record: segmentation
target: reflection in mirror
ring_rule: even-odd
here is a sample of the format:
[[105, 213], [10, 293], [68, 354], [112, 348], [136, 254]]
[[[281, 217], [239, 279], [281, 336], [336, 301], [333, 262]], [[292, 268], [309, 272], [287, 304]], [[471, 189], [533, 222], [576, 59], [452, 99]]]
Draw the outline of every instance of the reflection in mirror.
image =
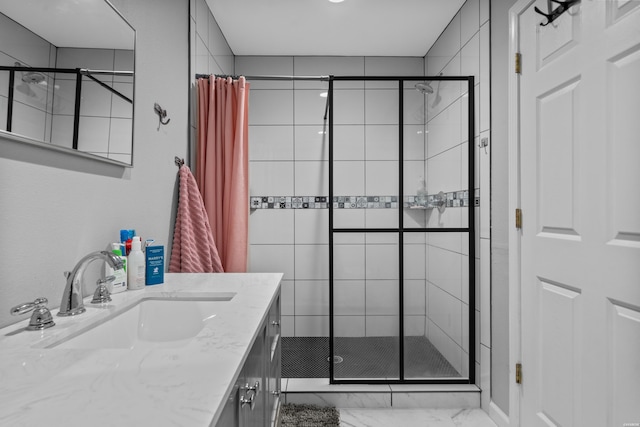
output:
[[0, 0], [0, 134], [17, 139], [65, 150], [93, 155], [128, 165], [132, 165], [133, 137], [133, 105], [135, 49], [135, 31], [107, 0], [86, 0], [79, 2], [72, 0]]

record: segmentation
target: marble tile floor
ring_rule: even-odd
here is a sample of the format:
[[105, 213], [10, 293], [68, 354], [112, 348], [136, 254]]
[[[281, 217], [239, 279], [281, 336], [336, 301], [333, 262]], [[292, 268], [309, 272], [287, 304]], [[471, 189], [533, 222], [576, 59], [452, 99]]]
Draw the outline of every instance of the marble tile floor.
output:
[[393, 409], [389, 408], [371, 409], [362, 408], [344, 409], [340, 408], [340, 427], [457, 427], [496, 427], [496, 425], [485, 412], [478, 408], [466, 409]]

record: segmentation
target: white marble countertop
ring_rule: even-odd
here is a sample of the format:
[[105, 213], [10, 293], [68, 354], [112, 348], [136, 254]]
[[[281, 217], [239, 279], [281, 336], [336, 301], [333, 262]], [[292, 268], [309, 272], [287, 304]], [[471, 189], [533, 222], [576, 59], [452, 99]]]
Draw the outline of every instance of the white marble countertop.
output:
[[[165, 283], [112, 295], [113, 301], [105, 307], [94, 306], [85, 300], [86, 313], [72, 317], [57, 317], [57, 309], [52, 310], [56, 326], [42, 331], [25, 331], [29, 316], [19, 323], [0, 329], [0, 426], [194, 426], [208, 426], [217, 419], [245, 359], [259, 327], [280, 285], [281, 273], [230, 274], [165, 274]], [[148, 297], [203, 297], [216, 292], [232, 292], [236, 295], [229, 301], [219, 305], [214, 318], [208, 321], [198, 335], [183, 347], [152, 349], [80, 349], [46, 348], [50, 345], [77, 333], [88, 325], [105, 318]]]

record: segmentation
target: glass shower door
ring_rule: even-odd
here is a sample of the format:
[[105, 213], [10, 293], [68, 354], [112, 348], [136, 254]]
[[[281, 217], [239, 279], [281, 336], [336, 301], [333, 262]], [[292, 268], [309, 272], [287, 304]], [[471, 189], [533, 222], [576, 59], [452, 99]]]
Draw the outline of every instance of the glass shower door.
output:
[[474, 257], [473, 212], [470, 203], [473, 185], [473, 147], [470, 143], [473, 126], [473, 95], [466, 90], [473, 78], [444, 78], [428, 81], [423, 78], [336, 78], [330, 84], [330, 197], [332, 201], [329, 218], [330, 276], [331, 381], [335, 383], [472, 382], [474, 357], [469, 355], [474, 342], [472, 317], [474, 272], [468, 268]]

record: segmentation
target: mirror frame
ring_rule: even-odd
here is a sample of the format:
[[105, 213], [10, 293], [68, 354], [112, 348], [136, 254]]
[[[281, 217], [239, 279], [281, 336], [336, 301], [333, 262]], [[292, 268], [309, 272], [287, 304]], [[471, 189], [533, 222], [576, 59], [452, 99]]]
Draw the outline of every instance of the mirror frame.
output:
[[[133, 67], [131, 103], [131, 147], [130, 162], [128, 163], [103, 156], [56, 144], [0, 129], [0, 141], [4, 139], [16, 142], [28, 144], [34, 147], [42, 148], [46, 150], [51, 150], [70, 155], [95, 160], [106, 163], [129, 168], [134, 166], [134, 146], [135, 124], [135, 94], [136, 78], [135, 74], [136, 62], [136, 56], [137, 34], [136, 30], [131, 24], [115, 7], [109, 0], [102, 0], [132, 31], [133, 53]], [[3, 15], [10, 19], [14, 19], [11, 16]], [[53, 45], [50, 41], [43, 38], [46, 41]], [[25, 28], [32, 32], [34, 31], [29, 28]], [[35, 69], [46, 67], [33, 67]]]

